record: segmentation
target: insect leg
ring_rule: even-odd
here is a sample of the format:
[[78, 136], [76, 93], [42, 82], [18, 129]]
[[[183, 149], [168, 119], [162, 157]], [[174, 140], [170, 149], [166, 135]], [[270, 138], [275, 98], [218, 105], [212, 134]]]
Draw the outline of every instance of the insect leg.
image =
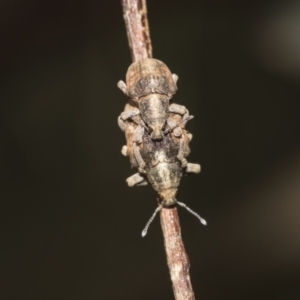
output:
[[127, 94], [127, 87], [124, 81], [120, 80], [117, 84], [118, 88], [122, 90], [124, 94], [128, 95]]
[[136, 121], [133, 119], [140, 114], [140, 111], [136, 108], [130, 108], [132, 107], [125, 109], [118, 118], [118, 124], [121, 130], [124, 131], [125, 131], [126, 127], [126, 122], [128, 119], [132, 119], [132, 121]]
[[127, 153], [128, 149], [127, 145], [124, 145], [121, 150], [122, 155], [127, 156], [128, 155], [128, 151]]
[[178, 75], [174, 74], [172, 74], [172, 77], [175, 84], [175, 86], [179, 78]]
[[179, 150], [177, 157], [181, 163], [181, 165], [184, 169], [187, 165], [187, 160], [184, 158], [185, 154], [185, 150], [186, 146], [185, 144], [186, 142], [184, 136], [182, 135], [180, 139], [180, 143]]
[[198, 164], [191, 163], [187, 163], [187, 166], [185, 171], [188, 173], [200, 173], [201, 169], [201, 166]]
[[146, 164], [142, 157], [140, 153], [139, 148], [135, 142], [133, 145], [134, 154], [136, 159], [136, 160], [138, 163], [139, 167], [138, 169], [140, 173], [145, 173], [145, 168]]
[[171, 104], [170, 104], [169, 108], [169, 112], [178, 114], [183, 116], [183, 120], [185, 120], [189, 115], [189, 111], [185, 108], [187, 107], [177, 104], [173, 103]]
[[144, 177], [139, 174], [141, 173], [137, 173], [127, 178], [126, 181], [129, 187], [132, 187], [136, 185], [145, 185], [142, 183], [146, 180], [145, 179]]

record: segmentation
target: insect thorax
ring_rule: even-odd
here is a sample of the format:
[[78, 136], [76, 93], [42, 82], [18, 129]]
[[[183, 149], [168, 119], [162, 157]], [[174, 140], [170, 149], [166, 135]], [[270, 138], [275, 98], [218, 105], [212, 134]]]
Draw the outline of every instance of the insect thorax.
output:
[[147, 125], [152, 133], [152, 138], [156, 140], [157, 139], [162, 139], [162, 131], [164, 127], [169, 116], [169, 99], [167, 96], [158, 94], [151, 94], [141, 98], [138, 102], [141, 117]]
[[138, 98], [142, 97], [151, 93], [157, 93], [161, 94], [166, 95], [170, 98], [176, 92], [177, 88], [176, 84], [168, 67], [162, 62], [158, 60], [154, 59], [145, 59], [134, 63], [130, 66], [127, 72], [126, 76], [127, 92], [129, 97], [134, 98]]
[[166, 95], [170, 98], [175, 92], [176, 92], [177, 88], [173, 81], [173, 78], [171, 82], [166, 76], [161, 76], [161, 77], [150, 74], [138, 80], [133, 86], [128, 88], [128, 96], [132, 98], [138, 98], [142, 97], [151, 93], [156, 93]]

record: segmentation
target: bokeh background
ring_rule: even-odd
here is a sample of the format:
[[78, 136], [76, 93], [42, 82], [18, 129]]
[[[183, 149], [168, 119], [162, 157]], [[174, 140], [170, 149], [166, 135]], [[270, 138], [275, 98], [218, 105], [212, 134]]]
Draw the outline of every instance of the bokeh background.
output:
[[[132, 299], [173, 299], [158, 217], [153, 223], [146, 238], [142, 239], [140, 233], [156, 206], [155, 194], [151, 187], [127, 188], [125, 179], [135, 172], [120, 152], [125, 139], [116, 121], [126, 102], [126, 98], [116, 86], [117, 81], [124, 78], [131, 61], [120, 1], [86, 0], [43, 0], [7, 0], [0, 2], [0, 64], [1, 68], [0, 97], [0, 164], [1, 234], [0, 251], [1, 271], [0, 298], [6, 300], [29, 299], [35, 300]], [[184, 242], [191, 261], [191, 276], [197, 299], [271, 299], [292, 300], [300, 298], [300, 90], [300, 4], [296, 1], [210, 1], [148, 0], [150, 28], [155, 57], [165, 62], [179, 76], [178, 91], [173, 101], [185, 105], [195, 117], [187, 126], [194, 136], [189, 161], [202, 164], [202, 174], [186, 176], [182, 181], [178, 198], [208, 220], [208, 227], [201, 226], [198, 220], [183, 209], [179, 209]]]

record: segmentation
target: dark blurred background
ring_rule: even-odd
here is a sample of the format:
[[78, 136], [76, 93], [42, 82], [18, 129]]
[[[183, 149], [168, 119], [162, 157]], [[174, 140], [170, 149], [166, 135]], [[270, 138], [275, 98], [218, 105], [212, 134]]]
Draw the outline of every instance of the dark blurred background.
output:
[[[131, 61], [120, 1], [87, 0], [61, 1], [6, 0], [0, 2], [0, 60], [1, 72], [0, 95], [0, 158], [1, 236], [0, 252], [1, 272], [0, 299], [66, 300], [101, 299], [174, 299], [167, 267], [159, 218], [155, 219], [145, 239], [140, 238], [141, 231], [156, 206], [155, 192], [150, 187], [128, 188], [124, 180], [135, 172], [120, 151], [125, 139], [116, 122], [126, 102], [126, 98], [116, 86], [117, 81], [124, 78]], [[277, 299], [286, 300], [300, 299], [300, 104], [300, 3], [288, 1], [208, 1], [148, 0], [149, 22], [155, 57], [165, 62], [173, 72], [179, 75], [179, 89], [173, 101], [185, 105], [195, 117], [187, 126], [194, 136], [189, 161], [202, 164], [202, 174], [182, 179], [178, 200], [185, 202], [208, 221], [208, 227], [201, 226], [198, 220], [183, 209], [179, 209], [185, 245], [191, 261], [191, 276], [197, 299]]]

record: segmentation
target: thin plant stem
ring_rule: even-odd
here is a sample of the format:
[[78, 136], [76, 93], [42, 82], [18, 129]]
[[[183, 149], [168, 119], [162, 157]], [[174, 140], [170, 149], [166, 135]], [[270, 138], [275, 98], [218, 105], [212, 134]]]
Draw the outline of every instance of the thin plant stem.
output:
[[150, 36], [147, 14], [146, 0], [121, 0], [123, 8], [123, 15], [125, 22], [128, 40], [133, 62], [143, 59], [148, 58], [152, 58], [152, 46]]
[[[172, 281], [174, 294], [176, 300], [194, 300], [195, 298], [192, 286], [189, 272], [190, 266], [189, 259], [182, 240], [180, 223], [178, 213], [176, 207], [168, 208], [163, 207], [160, 211], [160, 215], [162, 230], [164, 238], [164, 243], [170, 275]], [[152, 58], [152, 48], [147, 15], [146, 0], [121, 0], [123, 8], [123, 14], [125, 22], [128, 40], [133, 62], [147, 58]]]

